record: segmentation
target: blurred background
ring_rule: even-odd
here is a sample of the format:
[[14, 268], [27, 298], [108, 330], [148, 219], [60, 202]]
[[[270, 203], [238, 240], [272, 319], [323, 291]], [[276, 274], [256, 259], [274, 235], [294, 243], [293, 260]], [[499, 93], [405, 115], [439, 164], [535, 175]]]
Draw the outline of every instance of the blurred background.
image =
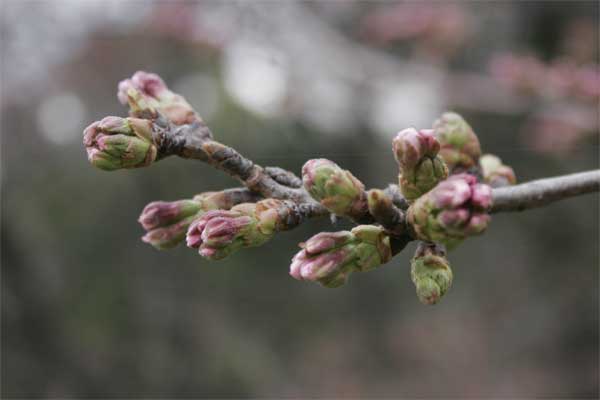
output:
[[153, 200], [173, 200], [237, 185], [231, 178], [200, 163], [171, 158], [145, 169], [104, 172], [89, 166], [81, 141], [84, 126], [107, 115], [126, 115], [116, 98], [117, 83], [140, 69], [159, 73], [173, 90], [181, 92], [207, 121], [217, 139], [231, 145], [261, 165], [277, 165], [298, 172], [307, 158], [326, 157], [349, 169], [371, 188], [396, 181], [397, 170], [390, 147], [392, 135], [409, 125], [427, 129], [443, 110], [459, 111], [474, 127], [485, 151], [494, 152], [515, 169], [519, 181], [598, 168], [599, 8], [598, 1], [546, 2], [302, 2], [14, 1], [1, 1], [2, 235], [2, 397], [11, 397], [445, 397], [599, 397], [599, 196], [584, 196], [525, 213], [495, 215], [486, 235], [469, 240], [449, 255], [455, 274], [454, 286], [440, 304], [430, 307], [419, 304], [409, 277], [414, 243], [382, 269], [353, 276], [347, 286], [333, 290], [291, 279], [287, 270], [298, 243], [321, 230], [340, 230], [349, 226], [345, 222], [311, 221], [261, 247], [240, 252], [221, 262], [209, 263], [184, 246], [162, 253], [139, 241], [143, 231], [136, 220], [144, 205]]

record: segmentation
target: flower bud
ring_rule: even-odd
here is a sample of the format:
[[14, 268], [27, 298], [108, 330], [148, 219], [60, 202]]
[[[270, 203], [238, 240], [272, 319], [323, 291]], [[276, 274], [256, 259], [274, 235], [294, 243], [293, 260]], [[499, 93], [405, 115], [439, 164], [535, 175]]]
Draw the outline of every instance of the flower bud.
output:
[[207, 212], [191, 224], [188, 230], [186, 240], [188, 247], [199, 249], [199, 253], [206, 258], [215, 260], [223, 258], [242, 248], [259, 246], [270, 240], [276, 232], [289, 229], [293, 223], [293, 218], [289, 218], [292, 213], [292, 203], [275, 199], [266, 199], [255, 203], [244, 203], [236, 205], [230, 211], [220, 210], [213, 210]]
[[196, 215], [201, 209], [200, 202], [185, 199], [171, 202], [159, 201], [152, 202], [145, 207], [138, 220], [145, 230], [151, 230], [160, 227], [167, 226], [193, 215]]
[[491, 207], [492, 199], [491, 186], [477, 183], [477, 179], [473, 176], [468, 174], [460, 174], [452, 176], [421, 197], [410, 206], [407, 215], [408, 221], [417, 237], [423, 241], [440, 242], [450, 246], [456, 245], [464, 238], [482, 233], [488, 225], [490, 218], [486, 211]]
[[479, 140], [468, 123], [458, 114], [450, 112], [446, 112], [435, 122], [433, 127], [434, 133], [441, 146], [440, 155], [451, 171], [456, 169], [460, 171], [465, 171], [474, 166], [476, 166], [481, 153]]
[[149, 166], [157, 158], [157, 148], [152, 137], [152, 125], [151, 121], [134, 118], [107, 117], [102, 120], [94, 122], [85, 129], [83, 142], [85, 146], [90, 163], [98, 168], [105, 170], [114, 170], [124, 168], [135, 168]]
[[437, 245], [429, 243], [421, 242], [414, 256], [411, 261], [411, 276], [412, 280], [415, 285], [418, 298], [424, 304], [436, 304], [439, 300], [448, 290], [452, 284], [453, 274], [448, 261], [445, 256], [445, 252]]
[[431, 130], [422, 130], [418, 131], [413, 128], [408, 128], [399, 132], [393, 141], [393, 148], [395, 157], [400, 167], [399, 182], [401, 191], [405, 198], [410, 201], [419, 197], [431, 189], [440, 181], [444, 179], [448, 176], [448, 170], [443, 160], [437, 156], [440, 149], [440, 144], [433, 135]]
[[199, 211], [198, 213], [185, 218], [168, 225], [157, 227], [147, 231], [147, 233], [142, 237], [142, 241], [151, 245], [157, 249], [164, 250], [172, 248], [176, 246], [184, 240], [188, 229], [189, 225], [201, 215], [203, 211]]
[[201, 121], [200, 117], [196, 114], [190, 104], [181, 96], [169, 90], [161, 78], [156, 74], [139, 71], [134, 74], [132, 78], [121, 81], [118, 86], [118, 99], [123, 104], [129, 104], [131, 115], [139, 117], [151, 119], [156, 117], [158, 112], [165, 116], [166, 118], [176, 125], [188, 124], [197, 121]]
[[290, 266], [290, 275], [299, 280], [315, 281], [327, 287], [334, 288], [345, 284], [350, 273], [356, 271], [367, 271], [387, 262], [391, 259], [391, 251], [389, 238], [382, 228], [371, 225], [359, 225], [351, 231], [329, 232], [323, 232], [311, 237], [307, 242], [299, 244], [302, 250], [295, 255]]
[[314, 199], [318, 201], [331, 212], [341, 216], [345, 215], [358, 218], [366, 212], [368, 212], [367, 208], [366, 195], [363, 184], [348, 171], [341, 169], [338, 165], [331, 161], [326, 159], [313, 159], [306, 162], [302, 169], [302, 178], [304, 187]]
[[500, 158], [491, 154], [486, 154], [481, 157], [479, 161], [481, 168], [483, 177], [486, 183], [487, 183], [492, 187], [498, 187], [512, 185], [516, 184], [516, 177], [512, 168], [503, 164]]

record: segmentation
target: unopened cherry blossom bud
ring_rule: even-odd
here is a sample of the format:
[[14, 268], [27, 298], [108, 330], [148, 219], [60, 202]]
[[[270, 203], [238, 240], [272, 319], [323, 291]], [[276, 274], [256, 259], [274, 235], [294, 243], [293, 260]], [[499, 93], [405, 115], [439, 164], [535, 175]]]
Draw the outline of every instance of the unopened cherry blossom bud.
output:
[[146, 234], [142, 237], [142, 241], [151, 245], [157, 249], [164, 250], [172, 248], [176, 246], [184, 240], [188, 229], [189, 225], [201, 215], [203, 211], [199, 211], [198, 213], [187, 217], [173, 223], [148, 230]]
[[418, 298], [424, 304], [432, 305], [437, 303], [440, 299], [449, 289], [452, 283], [453, 275], [449, 262], [445, 256], [445, 252], [441, 246], [430, 243], [425, 243], [420, 243], [414, 256], [411, 261], [411, 276], [412, 280], [415, 285]]
[[516, 184], [516, 177], [514, 171], [511, 167], [504, 165], [499, 157], [491, 154], [484, 154], [479, 161], [483, 177], [486, 183], [493, 187], [498, 187], [512, 185]]
[[394, 154], [400, 168], [399, 181], [401, 192], [407, 200], [411, 201], [419, 197], [431, 189], [440, 181], [444, 179], [448, 176], [448, 170], [444, 162], [438, 155], [440, 149], [440, 145], [434, 135], [432, 130], [422, 130], [418, 131], [414, 128], [408, 128], [399, 132], [393, 141], [393, 146]]
[[415, 203], [410, 206], [407, 214], [409, 223], [418, 238], [425, 241], [445, 243], [450, 246], [457, 244], [466, 237], [482, 233], [488, 225], [490, 218], [486, 211], [491, 207], [492, 199], [492, 193], [490, 185], [479, 184], [474, 176], [467, 174], [458, 174], [452, 176], [418, 199]]
[[249, 235], [250, 231], [255, 231], [255, 226], [256, 222], [254, 218], [242, 212], [233, 210], [217, 210], [209, 211], [191, 224], [187, 232], [186, 241], [188, 247], [197, 248], [202, 256], [206, 258], [215, 260], [223, 258], [243, 247], [259, 243], [248, 243], [250, 237], [254, 238], [254, 235]]
[[157, 74], [138, 71], [129, 79], [121, 81], [118, 86], [118, 98], [121, 103], [129, 105], [132, 116], [147, 118], [155, 118], [158, 112], [164, 116], [175, 125], [189, 124], [198, 121], [202, 120], [194, 111], [190, 104], [181, 96], [169, 90], [165, 83]]
[[295, 255], [290, 266], [290, 275], [296, 279], [301, 280], [314, 281], [331, 288], [345, 284], [350, 273], [360, 271], [367, 271], [387, 262], [391, 259], [391, 251], [389, 237], [382, 228], [371, 225], [359, 225], [351, 231], [329, 232], [323, 232], [311, 237], [307, 242], [299, 244], [302, 250]]
[[156, 201], [148, 204], [142, 212], [138, 220], [147, 233], [142, 237], [142, 241], [150, 244], [156, 248], [162, 250], [171, 248], [182, 242], [189, 226], [193, 221], [201, 216], [204, 211], [200, 202], [189, 199], [170, 202]]
[[446, 112], [434, 123], [433, 127], [434, 133], [441, 146], [440, 155], [447, 165], [450, 170], [465, 171], [477, 165], [481, 152], [479, 140], [471, 127], [460, 115], [450, 112]]
[[196, 214], [201, 210], [201, 206], [199, 202], [185, 199], [171, 202], [157, 201], [150, 203], [144, 208], [138, 220], [144, 229], [149, 230], [169, 225]]
[[241, 203], [228, 210], [213, 210], [207, 212], [191, 224], [187, 233], [186, 240], [188, 247], [197, 248], [200, 254], [206, 258], [215, 260], [223, 258], [242, 248], [259, 246], [267, 242], [277, 232], [289, 229], [300, 222], [295, 213], [296, 209], [293, 202], [274, 199], [267, 199], [254, 203]]
[[152, 132], [153, 126], [151, 121], [135, 118], [106, 117], [102, 120], [93, 123], [84, 130], [83, 142], [85, 146], [90, 163], [98, 168], [105, 170], [113, 170], [125, 168], [135, 168], [149, 166], [157, 158], [157, 147], [154, 142]]
[[337, 215], [344, 216], [344, 215], [358, 219], [368, 211], [367, 206], [366, 194], [362, 183], [348, 171], [341, 168], [332, 161], [325, 159], [313, 159], [306, 162], [302, 169], [302, 178], [304, 187], [314, 199], [318, 201], [331, 212]]

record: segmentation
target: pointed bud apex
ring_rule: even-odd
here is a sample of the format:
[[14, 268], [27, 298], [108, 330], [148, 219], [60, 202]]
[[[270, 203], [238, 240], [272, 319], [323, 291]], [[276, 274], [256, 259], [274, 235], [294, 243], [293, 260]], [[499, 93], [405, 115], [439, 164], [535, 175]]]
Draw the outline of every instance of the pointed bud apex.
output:
[[411, 262], [411, 276], [412, 280], [415, 285], [418, 298], [424, 304], [436, 304], [445, 294], [451, 286], [453, 278], [453, 274], [448, 261], [445, 256], [445, 251], [438, 245], [421, 242]]
[[161, 78], [156, 74], [139, 71], [134, 74], [132, 78], [121, 81], [118, 86], [118, 99], [123, 105], [128, 104], [131, 110], [131, 115], [138, 117], [151, 119], [156, 117], [158, 112], [165, 116], [166, 118], [176, 125], [187, 124], [201, 120], [187, 101], [181, 96], [169, 90]]
[[356, 227], [352, 231], [328, 232], [319, 233], [300, 245], [303, 249], [294, 256], [290, 269], [290, 275], [299, 280], [316, 281], [327, 287], [338, 287], [346, 283], [350, 273], [356, 271], [367, 271], [391, 260], [391, 251], [389, 239], [382, 228], [370, 225], [361, 225]]
[[367, 212], [366, 194], [364, 190], [364, 185], [348, 171], [341, 169], [338, 165], [331, 161], [326, 159], [312, 159], [305, 163], [302, 169], [302, 173], [303, 185], [312, 197], [334, 214], [342, 216], [347, 216], [358, 219]]
[[476, 178], [468, 174], [457, 174], [452, 176], [421, 197], [410, 206], [407, 215], [408, 221], [418, 238], [425, 241], [440, 242], [450, 246], [455, 245], [468, 236], [476, 235], [482, 233], [489, 223], [490, 218], [486, 211], [492, 206], [492, 192], [490, 186], [477, 183]]
[[434, 124], [433, 128], [435, 136], [441, 145], [440, 155], [447, 165], [450, 170], [465, 171], [472, 167], [477, 165], [481, 152], [479, 140], [468, 123], [459, 115], [451, 112], [447, 112], [442, 115]]
[[157, 148], [152, 139], [152, 125], [150, 121], [133, 118], [107, 117], [102, 120], [93, 123], [84, 130], [84, 142], [90, 163], [98, 168], [106, 170], [113, 170], [125, 168], [135, 168], [147, 166], [155, 160], [157, 155]]
[[142, 212], [138, 220], [147, 233], [142, 237], [142, 241], [150, 244], [158, 249], [166, 249], [174, 247], [178, 244], [183, 241], [188, 228], [191, 223], [202, 215], [203, 211], [199, 202], [192, 200], [181, 200], [172, 202], [156, 201], [147, 205]]
[[486, 154], [481, 157], [479, 161], [481, 168], [483, 177], [486, 183], [487, 183], [492, 187], [498, 187], [512, 185], [516, 184], [516, 177], [512, 168], [503, 164], [500, 158], [491, 154]]
[[193, 200], [181, 200], [177, 201], [171, 202], [158, 201], [148, 204], [144, 209], [138, 220], [145, 230], [151, 230], [160, 227], [166, 226], [182, 220], [188, 217], [196, 214], [201, 211], [200, 204]]
[[440, 149], [440, 144], [433, 135], [432, 130], [422, 130], [418, 131], [413, 128], [408, 128], [399, 132], [393, 141], [393, 146], [394, 154], [400, 168], [399, 182], [401, 191], [405, 198], [410, 201], [414, 200], [431, 189], [440, 181], [444, 179], [448, 176], [448, 170], [445, 164], [441, 158], [436, 155]]

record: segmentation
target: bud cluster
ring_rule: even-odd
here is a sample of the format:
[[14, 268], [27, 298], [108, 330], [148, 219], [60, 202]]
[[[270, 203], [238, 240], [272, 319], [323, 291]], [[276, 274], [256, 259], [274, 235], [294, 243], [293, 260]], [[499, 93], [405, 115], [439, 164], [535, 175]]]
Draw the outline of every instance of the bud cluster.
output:
[[296, 279], [301, 280], [314, 281], [331, 288], [339, 287], [347, 282], [349, 274], [355, 271], [368, 271], [390, 260], [392, 256], [389, 237], [382, 228], [371, 225], [359, 225], [350, 231], [330, 232], [322, 232], [312, 237], [307, 242], [299, 244], [302, 250], [295, 255], [290, 266], [290, 275]]
[[138, 71], [130, 79], [126, 79], [120, 82], [118, 86], [118, 99], [124, 105], [129, 104], [131, 115], [146, 118], [156, 118], [157, 112], [163, 115], [175, 125], [187, 124], [201, 120], [195, 112], [190, 104], [180, 95], [170, 91], [164, 82], [158, 75], [142, 71]]
[[348, 171], [341, 168], [332, 161], [325, 159], [311, 159], [305, 163], [302, 169], [302, 178], [304, 187], [313, 198], [318, 201], [331, 212], [340, 216], [348, 216], [352, 218], [359, 219], [367, 210], [367, 202], [366, 195], [363, 184]]
[[441, 146], [440, 155], [451, 171], [465, 171], [477, 165], [481, 152], [479, 140], [471, 127], [460, 115], [450, 112], [445, 112], [433, 125], [434, 134]]
[[188, 247], [198, 249], [200, 255], [211, 260], [221, 259], [242, 248], [259, 246], [270, 240], [274, 233], [290, 228], [289, 223], [294, 219], [289, 216], [295, 211], [291, 202], [272, 199], [267, 199], [254, 203], [244, 203], [236, 205], [229, 210], [216, 210], [208, 211], [190, 225], [186, 235], [186, 242]]
[[440, 148], [440, 143], [436, 140], [432, 130], [417, 130], [413, 128], [408, 128], [399, 132], [393, 140], [393, 147], [394, 155], [400, 167], [399, 182], [400, 188], [402, 193], [407, 200], [411, 201], [416, 199], [434, 187], [440, 181], [444, 179], [448, 176], [448, 169], [443, 161], [438, 155]]
[[490, 218], [486, 211], [491, 206], [492, 198], [491, 186], [479, 184], [474, 176], [467, 174], [456, 174], [442, 182], [429, 192], [421, 197], [408, 208], [408, 221], [417, 237], [425, 241], [445, 243], [450, 246], [457, 244], [466, 237], [482, 233], [488, 225]]
[[184, 239], [188, 226], [204, 212], [201, 202], [191, 199], [186, 199], [170, 202], [158, 201], [148, 204], [142, 212], [138, 220], [147, 233], [142, 237], [142, 241], [150, 244], [158, 249], [166, 249], [174, 247]]
[[153, 138], [153, 123], [148, 120], [136, 118], [124, 118], [109, 116], [88, 126], [84, 131], [83, 142], [86, 148], [88, 159], [93, 166], [105, 170], [113, 170], [125, 168], [136, 168], [148, 166], [157, 159], [157, 147]]
[[207, 211], [221, 209], [228, 209], [241, 202], [238, 200], [247, 197], [246, 193], [234, 189], [225, 191], [207, 192], [199, 194], [190, 199], [179, 200], [170, 202], [156, 201], [148, 204], [142, 212], [138, 220], [147, 233], [142, 237], [142, 241], [150, 244], [156, 248], [161, 250], [174, 247], [184, 240], [189, 226], [192, 222], [200, 217]]
[[418, 247], [411, 261], [411, 278], [416, 288], [416, 292], [419, 299], [423, 304], [436, 304], [440, 299], [448, 290], [452, 284], [453, 274], [443, 248], [441, 246], [430, 243], [421, 242]]

